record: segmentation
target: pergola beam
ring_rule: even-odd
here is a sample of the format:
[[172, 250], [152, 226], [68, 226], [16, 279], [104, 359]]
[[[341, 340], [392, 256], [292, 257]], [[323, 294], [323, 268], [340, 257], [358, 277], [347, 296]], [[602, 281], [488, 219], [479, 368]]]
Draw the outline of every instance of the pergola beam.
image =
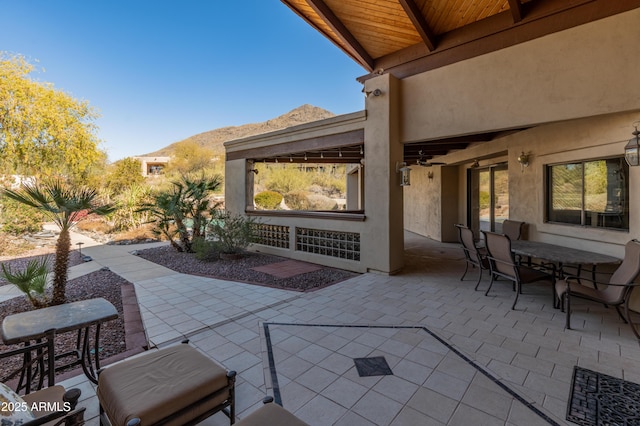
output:
[[349, 46], [353, 54], [361, 65], [371, 72], [374, 68], [374, 60], [346, 27], [342, 22], [326, 4], [323, 0], [306, 0], [308, 4], [317, 14], [345, 44]]
[[[429, 51], [435, 50], [437, 46], [437, 39], [420, 10], [413, 0], [399, 0], [399, 2], [416, 29]], [[513, 2], [518, 0], [509, 0]]]
[[519, 22], [523, 19], [524, 15], [523, 5], [521, 4], [520, 0], [508, 0], [509, 6], [513, 20], [514, 24]]

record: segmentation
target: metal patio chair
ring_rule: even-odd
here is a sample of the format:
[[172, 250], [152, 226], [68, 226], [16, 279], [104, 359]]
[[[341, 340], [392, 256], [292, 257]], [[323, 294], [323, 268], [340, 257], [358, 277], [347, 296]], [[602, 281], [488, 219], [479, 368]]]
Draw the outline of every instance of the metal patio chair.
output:
[[[566, 328], [570, 330], [571, 304], [571, 299], [575, 297], [600, 303], [606, 306], [614, 306], [619, 316], [625, 323], [629, 323], [635, 336], [640, 340], [640, 334], [631, 321], [629, 305], [630, 298], [633, 288], [638, 285], [634, 282], [640, 274], [640, 241], [634, 239], [625, 244], [625, 254], [622, 262], [611, 276], [607, 283], [601, 283], [573, 276], [566, 277], [564, 281], [558, 281], [555, 286], [562, 310], [566, 313]], [[620, 309], [624, 305], [625, 313], [623, 314]], [[605, 284], [599, 288], [597, 284]]]
[[[63, 386], [55, 385], [55, 359], [54, 346], [55, 330], [49, 330], [46, 337], [34, 343], [0, 353], [0, 362], [17, 366], [11, 369], [0, 379], [0, 400], [7, 403], [0, 416], [3, 424], [19, 424], [24, 426], [49, 425], [63, 425], [68, 426], [83, 425], [85, 408], [76, 408], [81, 392], [78, 388], [66, 390]], [[16, 358], [13, 362], [9, 358]], [[8, 407], [14, 407], [7, 411]]]
[[515, 309], [518, 298], [522, 291], [522, 284], [528, 284], [536, 282], [545, 281], [550, 282], [554, 307], [556, 306], [555, 278], [556, 276], [555, 265], [551, 264], [542, 264], [535, 268], [522, 265], [517, 263], [511, 250], [511, 241], [509, 237], [505, 235], [486, 231], [482, 231], [484, 235], [487, 251], [487, 257], [489, 261], [491, 274], [491, 281], [485, 293], [487, 296], [493, 283], [497, 277], [502, 277], [513, 282], [516, 295], [513, 303], [511, 309]]
[[477, 247], [472, 230], [464, 225], [457, 224], [455, 225], [458, 229], [459, 238], [465, 257], [465, 270], [460, 280], [463, 281], [469, 269], [469, 267], [478, 269], [478, 278], [474, 289], [477, 290], [482, 278], [483, 270], [489, 270], [490, 268], [488, 259], [486, 257], [486, 250]]
[[520, 221], [516, 221], [507, 219], [503, 221], [502, 226], [502, 234], [506, 235], [512, 240], [519, 240], [523, 238], [523, 234], [525, 222]]

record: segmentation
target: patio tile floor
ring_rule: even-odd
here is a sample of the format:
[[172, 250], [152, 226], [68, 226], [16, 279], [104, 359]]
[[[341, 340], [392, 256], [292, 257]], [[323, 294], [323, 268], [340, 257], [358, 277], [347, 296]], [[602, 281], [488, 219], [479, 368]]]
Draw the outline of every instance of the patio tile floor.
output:
[[[194, 347], [238, 373], [237, 389], [238, 417], [242, 418], [258, 407], [263, 396], [278, 393], [284, 406], [310, 424], [357, 425], [528, 425], [570, 424], [565, 420], [573, 369], [576, 365], [629, 381], [640, 382], [640, 346], [628, 327], [619, 320], [614, 310], [577, 303], [573, 330], [564, 330], [564, 314], [552, 308], [548, 286], [526, 286], [515, 311], [509, 310], [513, 296], [510, 285], [497, 281], [489, 297], [473, 289], [474, 280], [459, 282], [464, 262], [458, 244], [442, 244], [406, 233], [406, 269], [398, 276], [366, 274], [307, 294], [179, 274], [128, 254], [131, 247], [110, 247], [102, 257], [103, 246], [83, 247], [99, 266], [107, 266], [135, 284], [141, 313], [150, 342], [157, 347], [176, 344], [186, 336]], [[384, 356], [394, 375], [359, 377], [353, 358]], [[98, 404], [91, 385], [81, 375], [66, 382], [81, 384], [89, 425], [97, 425]], [[201, 424], [208, 425], [229, 425], [226, 417], [218, 413]], [[118, 262], [128, 266], [133, 256], [137, 261], [137, 268], [119, 268]]]

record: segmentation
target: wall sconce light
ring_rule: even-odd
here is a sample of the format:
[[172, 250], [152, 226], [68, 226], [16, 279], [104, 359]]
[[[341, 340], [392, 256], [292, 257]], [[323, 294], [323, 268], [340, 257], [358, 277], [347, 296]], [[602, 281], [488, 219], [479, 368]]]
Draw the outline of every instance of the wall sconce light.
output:
[[640, 121], [633, 123], [635, 130], [631, 133], [635, 136], [631, 139], [629, 141], [625, 147], [625, 159], [629, 166], [638, 166], [640, 163], [640, 133], [638, 130], [638, 126], [640, 125]]
[[472, 163], [470, 167], [473, 168], [477, 168], [481, 165], [479, 165], [479, 162], [476, 158]]
[[375, 96], [376, 97], [380, 96], [384, 93], [379, 89], [376, 89], [372, 91], [365, 91], [365, 97], [367, 98], [371, 95]]
[[529, 158], [530, 154], [526, 153], [524, 151], [518, 156], [517, 160], [521, 167], [521, 170], [523, 173], [524, 169], [524, 168], [528, 167], [529, 163]]
[[428, 171], [427, 176], [429, 180], [433, 180], [434, 176], [434, 175], [433, 171]]
[[407, 162], [396, 162], [396, 171], [397, 173], [401, 173], [401, 182], [400, 186], [410, 186], [410, 176], [411, 168], [407, 166]]

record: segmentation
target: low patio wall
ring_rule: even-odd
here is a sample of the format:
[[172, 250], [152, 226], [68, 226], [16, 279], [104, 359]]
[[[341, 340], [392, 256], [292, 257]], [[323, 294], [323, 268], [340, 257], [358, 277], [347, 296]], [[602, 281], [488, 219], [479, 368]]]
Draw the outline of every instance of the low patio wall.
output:
[[362, 212], [317, 212], [255, 211], [246, 213], [258, 220], [258, 237], [259, 243], [252, 245], [250, 250], [272, 254], [362, 273], [367, 271], [362, 238], [365, 217]]

